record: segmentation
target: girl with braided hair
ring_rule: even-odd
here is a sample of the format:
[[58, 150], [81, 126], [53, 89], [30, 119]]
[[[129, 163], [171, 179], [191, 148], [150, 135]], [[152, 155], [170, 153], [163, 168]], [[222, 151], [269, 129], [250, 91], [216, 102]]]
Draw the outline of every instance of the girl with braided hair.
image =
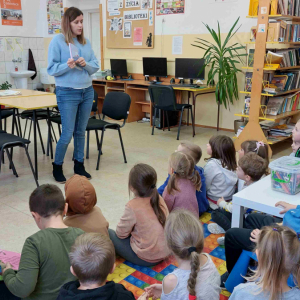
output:
[[198, 218], [188, 211], [177, 209], [168, 216], [165, 228], [165, 236], [168, 247], [175, 257], [179, 267], [165, 277], [162, 284], [155, 284], [145, 289], [147, 298], [166, 300], [198, 300], [202, 299], [219, 300], [221, 290], [220, 285], [220, 276], [212, 260], [208, 254], [202, 252], [204, 245], [204, 236], [202, 226]]
[[199, 210], [198, 203], [196, 195], [196, 190], [199, 191], [201, 187], [201, 178], [199, 172], [195, 168], [195, 163], [193, 158], [189, 155], [185, 153], [181, 152], [174, 152], [169, 159], [169, 170], [170, 178], [166, 187], [165, 188], [162, 196], [170, 212], [177, 208], [180, 208], [188, 210], [194, 214], [195, 216], [199, 218]]

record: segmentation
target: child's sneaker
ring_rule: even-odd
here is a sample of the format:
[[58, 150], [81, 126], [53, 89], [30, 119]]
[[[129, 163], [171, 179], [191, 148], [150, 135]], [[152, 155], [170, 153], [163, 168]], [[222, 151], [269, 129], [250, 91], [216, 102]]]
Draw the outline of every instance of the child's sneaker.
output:
[[217, 224], [215, 223], [211, 223], [207, 225], [209, 226], [207, 227], [209, 232], [213, 234], [220, 234], [225, 233], [225, 230]]
[[225, 242], [225, 237], [219, 237], [217, 240], [218, 244], [222, 246], [224, 246]]

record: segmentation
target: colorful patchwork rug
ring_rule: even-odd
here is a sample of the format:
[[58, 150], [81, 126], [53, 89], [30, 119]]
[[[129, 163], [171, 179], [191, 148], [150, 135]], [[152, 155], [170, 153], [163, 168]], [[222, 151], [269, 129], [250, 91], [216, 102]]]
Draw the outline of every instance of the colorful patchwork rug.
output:
[[[113, 274], [110, 274], [108, 278], [109, 281], [113, 280], [114, 282], [122, 284], [135, 295], [136, 299], [143, 294], [144, 288], [152, 284], [161, 283], [164, 277], [174, 270], [177, 266], [176, 262], [172, 257], [155, 266], [150, 268], [135, 265], [119, 257], [118, 256], [116, 263], [117, 266]], [[204, 213], [200, 218], [203, 224], [205, 242], [204, 247], [204, 251], [210, 255], [220, 274], [221, 275], [226, 272], [225, 251], [224, 246], [219, 246], [216, 239], [224, 235], [222, 234], [216, 235], [209, 232], [207, 228], [208, 224], [212, 223], [210, 213]], [[227, 300], [230, 295], [229, 291], [222, 291], [220, 295], [220, 300]]]

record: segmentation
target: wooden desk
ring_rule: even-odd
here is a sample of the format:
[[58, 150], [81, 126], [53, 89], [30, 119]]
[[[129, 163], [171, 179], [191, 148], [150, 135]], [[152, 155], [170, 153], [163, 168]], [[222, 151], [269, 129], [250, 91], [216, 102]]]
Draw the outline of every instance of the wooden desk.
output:
[[[16, 90], [21, 92], [21, 95], [5, 97], [0, 97], [0, 129], [2, 129], [1, 110], [1, 105], [12, 107], [14, 110], [13, 122], [15, 122], [15, 109], [33, 110], [34, 146], [34, 160], [36, 177], [38, 180], [37, 148], [37, 140], [36, 131], [37, 127], [36, 112], [37, 109], [43, 109], [41, 108], [47, 109], [48, 119], [50, 118], [49, 108], [57, 106], [56, 95], [52, 93], [49, 93], [31, 90], [21, 89]], [[53, 157], [52, 141], [51, 143], [51, 139], [49, 144], [48, 140], [48, 147], [50, 145], [51, 154]], [[50, 137], [50, 124], [48, 121], [48, 137]], [[14, 134], [14, 125], [12, 131]]]
[[[98, 108], [101, 113], [104, 98], [107, 92], [112, 91], [117, 91], [124, 92], [130, 95], [131, 99], [131, 105], [127, 122], [134, 122], [142, 119], [145, 113], [150, 113], [150, 125], [152, 125], [152, 115], [151, 102], [146, 100], [146, 93], [148, 90], [148, 86], [152, 84], [148, 81], [140, 80], [120, 80], [110, 81], [103, 79], [94, 79], [93, 82], [93, 86], [95, 90], [98, 94]], [[190, 99], [191, 94], [194, 107], [194, 120], [195, 118], [195, 111], [196, 101], [197, 97], [201, 95], [215, 92], [215, 88], [213, 87], [196, 88], [178, 87], [174, 87], [177, 103], [182, 103], [182, 92], [187, 90], [188, 94], [188, 104]], [[159, 85], [171, 85], [167, 82], [163, 82]], [[189, 123], [189, 120], [186, 121]]]

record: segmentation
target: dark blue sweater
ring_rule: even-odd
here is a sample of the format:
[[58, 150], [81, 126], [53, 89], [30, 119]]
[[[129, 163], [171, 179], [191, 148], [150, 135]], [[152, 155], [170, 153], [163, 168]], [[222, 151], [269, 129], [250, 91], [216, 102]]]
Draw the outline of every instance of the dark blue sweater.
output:
[[[199, 215], [200, 215], [208, 210], [209, 205], [208, 201], [206, 197], [206, 188], [204, 172], [203, 168], [196, 166], [195, 167], [195, 171], [196, 169], [199, 173], [201, 178], [201, 182], [202, 184], [200, 190], [201, 191], [196, 191], [196, 195], [199, 209]], [[166, 180], [163, 185], [161, 185], [158, 189], [159, 194], [162, 195], [164, 190], [168, 183], [170, 176], [169, 174]]]

